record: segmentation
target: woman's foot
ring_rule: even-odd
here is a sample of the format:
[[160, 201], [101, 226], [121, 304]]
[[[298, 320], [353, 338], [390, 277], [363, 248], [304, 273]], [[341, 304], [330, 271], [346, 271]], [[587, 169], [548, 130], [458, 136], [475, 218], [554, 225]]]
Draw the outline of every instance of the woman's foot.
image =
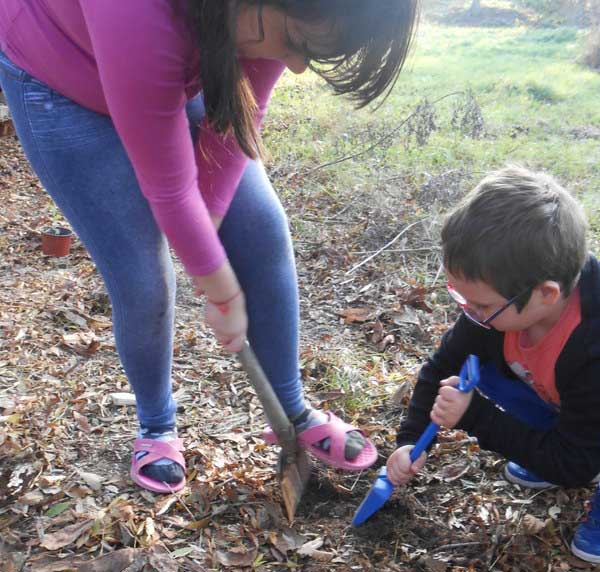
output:
[[[330, 412], [325, 413], [311, 409], [307, 409], [292, 419], [296, 431], [298, 444], [309, 451], [318, 459], [335, 468], [351, 471], [359, 471], [370, 467], [377, 459], [377, 450], [371, 441], [366, 438], [362, 432], [355, 427], [346, 423]], [[277, 438], [272, 429], [268, 428], [263, 435], [266, 441], [273, 444], [277, 442]]]
[[[139, 471], [144, 476], [161, 483], [175, 484], [180, 483], [185, 476], [185, 468], [172, 459], [163, 457], [141, 467]], [[178, 436], [176, 427], [158, 428], [154, 428], [141, 426], [138, 436], [139, 439], [146, 439], [155, 440], [167, 443], [177, 440]], [[141, 450], [135, 452], [135, 456], [136, 460], [141, 461], [150, 452]]]
[[[326, 413], [310, 408], [306, 408], [302, 413], [291, 419], [293, 423], [297, 433], [301, 433], [310, 428], [327, 423], [330, 419]], [[364, 436], [358, 430], [347, 432], [344, 450], [344, 456], [346, 460], [352, 461], [361, 453], [366, 443]], [[325, 451], [329, 451], [331, 446], [331, 440], [328, 436], [317, 444]]]

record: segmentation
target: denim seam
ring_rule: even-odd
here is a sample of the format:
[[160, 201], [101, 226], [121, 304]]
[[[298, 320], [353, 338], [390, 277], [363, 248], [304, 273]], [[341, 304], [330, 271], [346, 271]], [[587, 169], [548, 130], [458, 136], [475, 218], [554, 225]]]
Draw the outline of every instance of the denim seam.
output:
[[[0, 56], [5, 56], [2, 58], [0, 58], [0, 68], [3, 70], [5, 74], [13, 78], [18, 81], [25, 82], [26, 72], [14, 64], [6, 54], [6, 53], [0, 50]], [[3, 64], [2, 59], [6, 60], [7, 63]]]
[[[40, 162], [47, 178], [55, 184], [56, 183], [47, 166], [45, 160], [38, 144], [37, 138], [34, 134], [33, 128], [28, 106], [26, 105], [25, 96], [25, 88], [22, 91], [22, 99], [21, 103], [23, 107], [29, 125], [29, 129], [32, 135], [32, 141], [40, 158]], [[121, 297], [119, 292], [118, 283], [114, 278], [108, 264], [105, 271], [110, 277], [111, 282], [114, 286], [117, 293], [118, 307], [116, 308], [119, 316], [119, 330], [121, 329], [121, 325], [124, 317], [121, 303], [120, 302]], [[91, 241], [93, 247], [96, 249], [95, 241], [90, 236], [89, 240]], [[115, 325], [113, 319], [113, 331], [116, 339]], [[115, 303], [111, 300], [114, 313], [115, 307]], [[24, 87], [26, 83], [25, 80], [21, 80]], [[79, 218], [81, 222], [83, 219]]]

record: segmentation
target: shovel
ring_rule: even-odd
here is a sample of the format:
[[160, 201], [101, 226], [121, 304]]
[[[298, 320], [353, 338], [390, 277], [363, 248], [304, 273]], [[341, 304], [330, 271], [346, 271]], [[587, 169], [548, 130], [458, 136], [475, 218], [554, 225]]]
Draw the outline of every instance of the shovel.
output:
[[287, 416], [273, 389], [248, 342], [246, 341], [242, 349], [237, 355], [260, 401], [269, 424], [277, 437], [281, 450], [279, 455], [277, 472], [288, 520], [293, 521], [296, 510], [310, 476], [311, 468], [310, 461], [305, 450], [297, 446], [295, 427]]
[[[356, 527], [361, 525], [381, 508], [393, 493], [394, 485], [387, 479], [387, 470], [384, 465], [380, 470], [370, 490], [354, 514], [351, 524]], [[459, 390], [466, 393], [472, 390], [479, 382], [479, 361], [476, 355], [469, 355], [460, 372]], [[439, 426], [431, 421], [409, 454], [411, 462], [416, 461], [431, 442], [439, 430]]]

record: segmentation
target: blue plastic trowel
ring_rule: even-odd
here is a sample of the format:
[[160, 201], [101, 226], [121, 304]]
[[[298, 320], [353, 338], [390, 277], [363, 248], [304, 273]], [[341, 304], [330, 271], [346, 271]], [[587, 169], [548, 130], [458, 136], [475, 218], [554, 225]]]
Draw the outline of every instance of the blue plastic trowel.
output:
[[[352, 520], [352, 525], [356, 527], [361, 525], [381, 508], [390, 497], [394, 489], [394, 485], [388, 480], [386, 467], [384, 465], [380, 470], [372, 487], [356, 511]], [[479, 361], [476, 355], [469, 355], [461, 369], [458, 389], [463, 392], [470, 392], [479, 382]], [[429, 445], [439, 430], [439, 426], [431, 421], [410, 452], [410, 458], [413, 463]]]

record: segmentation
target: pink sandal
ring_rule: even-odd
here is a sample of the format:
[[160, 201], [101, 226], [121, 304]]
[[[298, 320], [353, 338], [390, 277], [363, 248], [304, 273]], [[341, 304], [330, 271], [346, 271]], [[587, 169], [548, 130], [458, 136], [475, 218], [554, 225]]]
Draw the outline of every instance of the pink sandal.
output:
[[[168, 442], [151, 439], [147, 439], [137, 438], [134, 443], [134, 449], [132, 457], [130, 475], [133, 481], [141, 487], [156, 493], [167, 493], [176, 492], [182, 489], [186, 483], [185, 476], [179, 483], [168, 484], [164, 482], [157, 481], [146, 476], [141, 473], [141, 468], [160, 459], [166, 458], [173, 461], [180, 465], [185, 469], [185, 460], [181, 452], [183, 449], [183, 443], [181, 439], [175, 439]], [[136, 459], [136, 454], [142, 452], [148, 452], [140, 459]]]
[[[365, 438], [365, 444], [358, 456], [350, 461], [345, 458], [346, 434], [353, 431], [358, 431], [364, 435], [363, 431], [346, 423], [331, 412], [326, 412], [329, 418], [328, 422], [314, 426], [298, 434], [297, 439], [300, 446], [305, 448], [320, 460], [336, 468], [351, 471], [363, 470], [371, 466], [377, 459], [378, 453], [373, 443]], [[263, 437], [269, 444], [275, 444], [278, 440], [270, 427], [263, 432]], [[326, 438], [330, 438], [330, 449], [326, 451], [317, 445]]]

